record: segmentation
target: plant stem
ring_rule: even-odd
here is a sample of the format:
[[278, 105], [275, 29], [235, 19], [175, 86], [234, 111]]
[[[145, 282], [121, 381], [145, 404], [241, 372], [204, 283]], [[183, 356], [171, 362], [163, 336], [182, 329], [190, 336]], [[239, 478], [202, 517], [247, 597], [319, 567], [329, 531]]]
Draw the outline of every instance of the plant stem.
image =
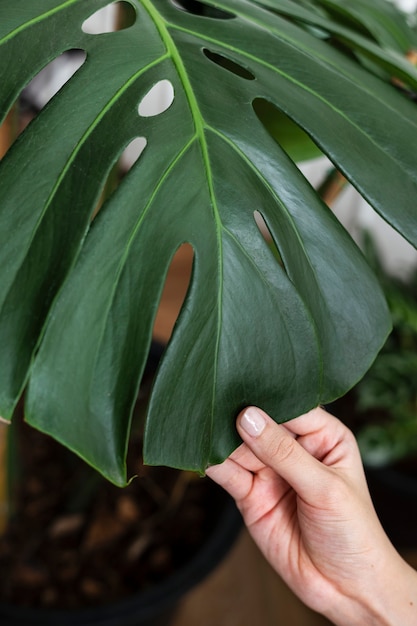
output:
[[0, 127], [0, 160], [4, 156], [12, 142], [12, 138], [16, 135], [16, 104], [9, 113], [3, 123]]
[[[0, 535], [4, 533], [8, 523], [10, 512], [10, 492], [9, 457], [8, 451], [9, 429], [10, 427], [7, 422], [0, 417]], [[18, 133], [19, 113], [19, 109], [18, 104], [15, 104], [8, 114], [0, 128], [0, 159], [2, 159]]]
[[328, 206], [332, 205], [345, 187], [347, 183], [347, 179], [336, 169], [332, 168], [328, 173], [323, 181], [318, 188], [317, 191], [318, 194], [321, 198]]
[[8, 489], [7, 468], [8, 464], [7, 457], [7, 444], [8, 434], [7, 432], [8, 428], [7, 424], [0, 422], [0, 535], [3, 534], [7, 526], [9, 515], [9, 498]]
[[[7, 427], [5, 423], [0, 422], [0, 535], [3, 534], [7, 525], [8, 515], [7, 468]], [[10, 112], [0, 127], [0, 160], [4, 156], [9, 146], [12, 132], [11, 128], [12, 126], [13, 116]]]

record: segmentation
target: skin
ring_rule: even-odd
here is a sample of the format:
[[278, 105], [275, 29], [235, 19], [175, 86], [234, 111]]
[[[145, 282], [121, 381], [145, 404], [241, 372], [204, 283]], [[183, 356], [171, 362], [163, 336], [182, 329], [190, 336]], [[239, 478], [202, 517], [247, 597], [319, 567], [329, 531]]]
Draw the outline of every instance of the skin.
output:
[[380, 525], [369, 494], [358, 448], [353, 434], [337, 419], [319, 407], [283, 425], [276, 424], [266, 413], [255, 407], [249, 407], [237, 418], [237, 429], [244, 442], [223, 464], [208, 468], [207, 475], [230, 493], [240, 510], [251, 535], [271, 565], [307, 606], [323, 614], [337, 626], [417, 626], [417, 574], [397, 553]]

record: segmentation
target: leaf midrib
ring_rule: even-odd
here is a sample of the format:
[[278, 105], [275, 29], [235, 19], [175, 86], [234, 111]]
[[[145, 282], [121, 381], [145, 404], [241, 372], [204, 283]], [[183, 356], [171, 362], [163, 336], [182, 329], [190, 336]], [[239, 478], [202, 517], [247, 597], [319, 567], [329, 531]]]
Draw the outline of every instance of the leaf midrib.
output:
[[206, 173], [206, 177], [216, 228], [216, 232], [218, 259], [218, 275], [219, 279], [217, 299], [217, 312], [218, 318], [214, 357], [213, 380], [213, 389], [210, 416], [211, 420], [210, 430], [212, 433], [214, 426], [214, 410], [216, 394], [218, 361], [220, 346], [220, 334], [222, 314], [223, 272], [223, 253], [221, 236], [222, 224], [214, 190], [214, 186], [207, 141], [205, 135], [206, 126], [185, 67], [174, 41], [168, 30], [169, 23], [154, 7], [150, 0], [140, 0], [153, 21], [170, 55], [183, 87], [190, 109], [201, 151]]

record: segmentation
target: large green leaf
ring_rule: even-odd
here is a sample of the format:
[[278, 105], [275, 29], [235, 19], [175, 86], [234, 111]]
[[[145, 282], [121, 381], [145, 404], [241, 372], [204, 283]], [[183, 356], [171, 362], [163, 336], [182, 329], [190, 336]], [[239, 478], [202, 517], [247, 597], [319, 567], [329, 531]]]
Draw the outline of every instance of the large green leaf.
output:
[[[385, 218], [416, 245], [416, 154], [412, 140], [417, 130], [417, 109], [405, 96], [303, 28], [285, 12], [290, 3], [275, 0], [273, 10], [245, 0], [225, 0], [214, 9], [192, 1], [189, 12], [170, 0], [128, 0], [137, 13], [135, 24], [119, 32], [97, 35], [83, 33], [82, 23], [109, 0], [2, 0], [0, 7], [0, 110], [5, 114], [21, 90], [40, 69], [64, 50], [84, 49], [87, 61], [18, 139], [0, 165], [0, 346], [0, 412], [8, 419], [28, 380], [27, 421], [68, 445], [117, 484], [126, 482], [124, 463], [132, 409], [151, 339], [153, 323], [169, 265], [180, 244], [188, 241], [194, 248], [193, 273], [188, 293], [156, 381], [147, 419], [145, 453], [147, 461], [200, 470], [225, 457], [238, 442], [234, 428], [235, 413], [247, 403], [258, 403], [281, 422], [345, 392], [363, 375], [387, 336], [389, 320], [384, 299], [359, 250], [287, 156], [266, 131], [253, 106], [265, 99], [303, 128]], [[89, 227], [104, 181], [127, 144], [136, 137], [147, 138], [143, 154]], [[168, 80], [174, 88], [174, 103], [158, 116], [139, 115], [138, 104], [159, 80]], [[255, 223], [255, 210], [263, 216], [283, 261], [280, 265]], [[402, 61], [381, 50], [384, 62], [415, 80]]]

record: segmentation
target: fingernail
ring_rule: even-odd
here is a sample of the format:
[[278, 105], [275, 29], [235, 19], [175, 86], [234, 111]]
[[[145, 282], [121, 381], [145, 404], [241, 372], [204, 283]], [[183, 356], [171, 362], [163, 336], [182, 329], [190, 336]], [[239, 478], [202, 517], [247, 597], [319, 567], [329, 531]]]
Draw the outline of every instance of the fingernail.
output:
[[254, 407], [249, 407], [243, 414], [241, 418], [240, 425], [244, 429], [246, 433], [253, 437], [257, 437], [261, 434], [265, 427], [266, 421], [263, 415]]

